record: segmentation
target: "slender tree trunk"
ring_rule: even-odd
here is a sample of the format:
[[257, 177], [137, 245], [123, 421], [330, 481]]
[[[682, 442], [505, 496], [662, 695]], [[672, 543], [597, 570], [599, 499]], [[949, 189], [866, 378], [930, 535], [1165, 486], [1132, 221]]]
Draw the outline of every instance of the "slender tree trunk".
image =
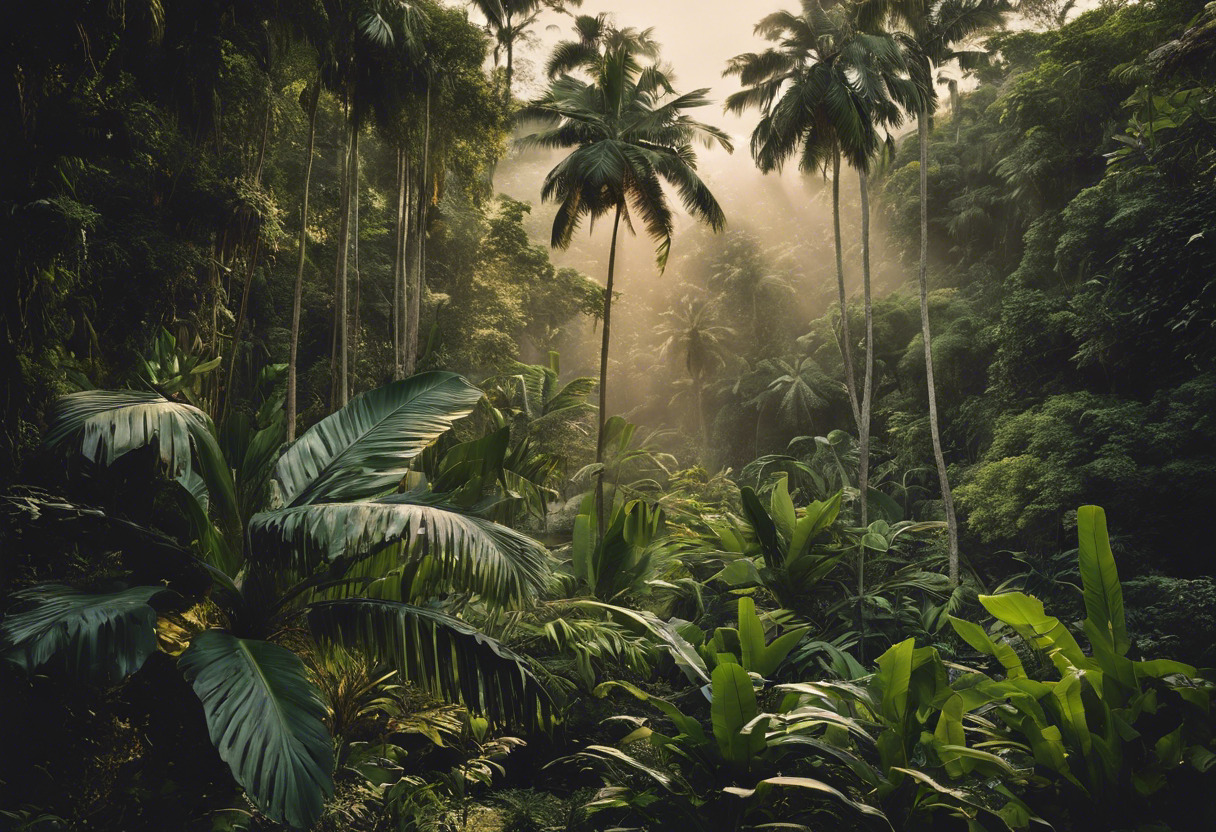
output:
[[860, 431], [861, 414], [852, 354], [852, 348], [843, 265], [841, 225], [840, 220], [840, 182], [841, 160], [838, 148], [833, 157], [832, 195], [833, 201], [833, 222], [839, 306], [841, 318], [840, 331], [840, 346], [845, 366], [845, 381], [856, 426]]
[[[617, 243], [622, 207], [618, 205], [616, 210], [610, 247], [610, 253], [603, 309], [603, 320], [599, 383], [599, 399], [596, 462], [602, 464], [604, 452], [604, 435], [607, 407], [607, 379], [610, 337], [612, 299]], [[596, 476], [596, 489], [597, 535], [603, 537], [605, 518], [603, 472], [602, 467]]]
[[411, 342], [412, 322], [413, 272], [414, 274], [412, 242], [414, 238], [414, 220], [416, 213], [413, 202], [415, 198], [414, 167], [407, 153], [403, 159], [405, 213], [403, 217], [402, 288], [402, 359], [404, 376], [412, 375], [414, 371], [414, 358], [409, 348]]
[[232, 352], [223, 397], [223, 407], [220, 415], [222, 420], [229, 412], [233, 395], [239, 340], [241, 335], [247, 310], [249, 296], [261, 243], [260, 230], [255, 239], [243, 289], [238, 314], [236, 318], [231, 347]]
[[351, 180], [352, 156], [355, 129], [353, 123], [347, 123], [346, 153], [341, 174], [342, 178], [337, 260], [335, 272], [335, 309], [334, 316], [336, 353], [334, 357], [336, 386], [332, 404], [334, 410], [346, 405], [348, 398], [348, 339], [347, 288], [348, 252], [350, 241]]
[[[859, 183], [862, 220], [861, 238], [862, 242], [864, 313], [866, 335], [865, 346], [866, 350], [864, 378], [859, 429], [859, 477], [860, 515], [862, 529], [868, 527], [868, 502], [870, 439], [874, 352], [871, 284], [868, 187], [868, 175], [864, 170], [859, 172]], [[858, 565], [858, 594], [861, 655], [864, 662], [866, 630], [864, 610], [865, 572], [865, 546], [859, 546]]]
[[421, 298], [425, 284], [425, 243], [429, 198], [429, 170], [430, 104], [430, 90], [428, 86], [424, 124], [424, 138], [416, 185], [417, 191], [414, 230], [415, 236], [413, 254], [414, 266], [410, 289], [406, 352], [406, 375], [414, 373], [418, 362], [421, 321]]
[[353, 216], [353, 265], [355, 280], [355, 289], [352, 334], [352, 343], [350, 349], [350, 365], [357, 370], [357, 353], [360, 335], [361, 274], [359, 260], [360, 212], [359, 194], [360, 182], [360, 167], [359, 138], [357, 130], [353, 142], [352, 200]]
[[393, 265], [393, 292], [392, 331], [394, 358], [393, 379], [398, 380], [403, 377], [403, 341], [401, 331], [403, 323], [402, 304], [404, 292], [403, 279], [403, 227], [405, 187], [404, 182], [404, 155], [400, 143], [396, 151], [396, 173], [397, 195], [395, 232], [394, 236], [395, 246], [395, 253]]
[[701, 443], [701, 454], [708, 454], [708, 435], [703, 404], [703, 386], [700, 376], [694, 376], [692, 380], [694, 385], [698, 422], [698, 426]]
[[[237, 352], [247, 307], [250, 290], [260, 246], [260, 223], [256, 238], [243, 289], [241, 302], [235, 324], [231, 347], [232, 353], [226, 385], [224, 389], [223, 407], [221, 418], [230, 410]], [[268, 74], [267, 82], [265, 115], [257, 159], [253, 171], [253, 179], [255, 187], [259, 186], [270, 131], [273, 101], [271, 80]], [[242, 237], [247, 226], [247, 219], [242, 225]]]
[[319, 78], [315, 83], [309, 103], [309, 131], [298, 243], [298, 265], [293, 297], [290, 351], [287, 386], [286, 417], [287, 442], [293, 441], [296, 435], [298, 386], [298, 358], [303, 278], [306, 259], [306, 247], [311, 175], [315, 145], [316, 119], [319, 103], [320, 85]]
[[923, 109], [918, 115], [918, 133], [920, 157], [920, 256], [918, 276], [922, 336], [925, 360], [929, 418], [932, 443], [948, 530], [949, 578], [952, 586], [957, 586], [959, 579], [959, 532], [953, 497], [941, 442], [932, 353], [931, 332], [927, 291], [927, 262], [928, 228], [927, 192], [928, 134], [926, 114]]
[[[513, 59], [514, 35], [506, 41], [506, 69], [504, 101], [509, 104], [512, 98], [513, 76]], [[511, 29], [511, 15], [508, 10], [504, 21], [507, 29]]]

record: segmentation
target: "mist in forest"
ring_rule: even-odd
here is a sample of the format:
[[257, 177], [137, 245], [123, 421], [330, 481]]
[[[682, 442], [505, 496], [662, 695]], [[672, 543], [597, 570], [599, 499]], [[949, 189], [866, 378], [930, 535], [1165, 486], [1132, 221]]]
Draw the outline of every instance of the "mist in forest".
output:
[[[730, 239], [747, 238], [756, 243], [768, 270], [790, 283], [787, 301], [807, 325], [837, 303], [831, 210], [831, 184], [822, 171], [802, 172], [794, 159], [780, 173], [760, 174], [751, 157], [748, 145], [757, 114], [734, 115], [724, 112], [723, 101], [740, 87], [736, 77], [721, 77], [728, 59], [740, 53], [763, 50], [767, 43], [751, 31], [759, 18], [775, 8], [724, 1], [669, 0], [656, 5], [632, 0], [611, 4], [612, 19], [621, 27], [651, 28], [662, 49], [661, 60], [674, 68], [677, 92], [708, 88], [711, 104], [689, 114], [730, 133], [735, 152], [697, 146], [698, 171], [725, 211], [728, 226], [718, 236], [689, 218], [669, 191], [678, 218], [667, 269], [661, 275], [656, 267], [654, 240], [622, 230], [617, 252], [615, 331], [610, 356], [609, 400], [614, 411], [642, 413], [648, 400], [662, 399], [668, 381], [638, 383], [630, 374], [648, 361], [678, 375], [679, 369], [661, 361], [655, 331], [666, 313], [688, 295], [712, 295], [705, 282], [722, 265], [722, 248]], [[533, 205], [527, 228], [534, 241], [548, 245], [556, 206], [539, 202], [541, 182], [563, 154], [512, 149], [495, 172], [495, 190]], [[570, 36], [572, 17], [547, 11], [535, 27], [537, 34], [515, 58], [520, 97], [533, 96], [543, 88], [545, 59], [556, 42]], [[841, 219], [847, 292], [857, 296], [861, 288], [860, 211], [856, 174], [845, 167], [841, 184]], [[612, 227], [606, 222], [595, 228], [581, 227], [569, 249], [550, 253], [555, 264], [576, 269], [603, 285]], [[871, 206], [872, 277], [876, 294], [884, 294], [915, 274], [889, 257], [882, 213]], [[592, 375], [598, 371], [600, 336], [592, 322], [581, 321], [562, 348], [563, 372]], [[691, 420], [691, 403], [677, 399], [662, 416], [675, 423]], [[596, 14], [601, 8], [586, 2], [577, 13]], [[521, 124], [516, 134], [527, 132], [531, 126]]]

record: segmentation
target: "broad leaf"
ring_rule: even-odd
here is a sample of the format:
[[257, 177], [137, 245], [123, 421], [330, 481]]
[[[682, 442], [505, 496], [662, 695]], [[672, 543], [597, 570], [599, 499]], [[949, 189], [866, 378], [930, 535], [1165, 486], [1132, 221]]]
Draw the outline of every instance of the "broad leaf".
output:
[[363, 502], [342, 502], [305, 505], [255, 515], [250, 522], [251, 558], [290, 567], [307, 573], [323, 562], [368, 557], [397, 542], [404, 542], [407, 559], [431, 556], [448, 582], [497, 602], [521, 601], [534, 597], [547, 578], [547, 553], [540, 544], [508, 527], [431, 502], [423, 502], [417, 494], [401, 494]]
[[1104, 511], [1098, 506], [1082, 506], [1078, 511], [1079, 566], [1083, 584], [1083, 593], [1087, 616], [1085, 628], [1090, 640], [1102, 639], [1120, 656], [1126, 655], [1130, 645], [1125, 620], [1122, 590], [1108, 536]]
[[754, 491], [745, 485], [740, 491], [743, 510], [757, 537], [768, 566], [779, 568], [784, 564], [785, 556], [779, 544], [776, 525], [763, 506]]
[[285, 505], [296, 506], [327, 501], [349, 501], [380, 495], [401, 480], [408, 471], [410, 461], [459, 419], [469, 414], [483, 393], [457, 374], [429, 371], [356, 396], [343, 409], [318, 422], [286, 450], [276, 465], [274, 477], [279, 483]]
[[552, 704], [548, 692], [536, 681], [525, 659], [465, 622], [433, 610], [390, 601], [366, 599], [355, 599], [315, 603], [307, 609], [308, 626], [318, 640], [363, 652], [394, 667], [402, 678], [440, 697], [460, 703], [498, 724], [509, 724], [531, 729], [548, 726]]
[[750, 676], [740, 665], [724, 661], [714, 669], [711, 679], [712, 698], [711, 711], [713, 730], [722, 757], [730, 763], [748, 768], [752, 761], [765, 747], [764, 725], [758, 725], [745, 732], [744, 728], [759, 714]]
[[212, 506], [217, 510], [229, 533], [239, 528], [236, 493], [230, 470], [216, 440], [213, 422], [204, 412], [193, 406], [171, 401], [156, 393], [137, 391], [114, 391], [88, 390], [60, 397], [51, 413], [44, 443], [52, 449], [61, 449], [72, 443], [88, 459], [107, 467], [131, 451], [155, 445], [163, 468], [170, 478], [182, 481], [188, 490], [195, 490], [199, 478], [205, 482]]
[[116, 682], [137, 671], [157, 648], [156, 629], [157, 613], [150, 603], [156, 597], [171, 592], [163, 587], [134, 587], [112, 593], [85, 593], [60, 584], [41, 584], [14, 594], [19, 603], [32, 605], [27, 611], [8, 614], [0, 625], [0, 655], [31, 672], [54, 662], [72, 675], [100, 682]]
[[274, 821], [305, 830], [321, 816], [324, 800], [332, 794], [333, 750], [325, 721], [326, 709], [308, 676], [303, 662], [289, 649], [262, 641], [241, 639], [219, 630], [208, 630], [195, 637], [178, 664], [203, 705], [211, 740], [237, 780], [258, 808]]

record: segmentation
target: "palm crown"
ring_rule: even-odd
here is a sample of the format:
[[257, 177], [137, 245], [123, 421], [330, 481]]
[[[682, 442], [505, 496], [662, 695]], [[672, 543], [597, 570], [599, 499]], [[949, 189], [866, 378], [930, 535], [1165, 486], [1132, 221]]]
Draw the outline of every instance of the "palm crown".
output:
[[585, 217], [594, 221], [616, 210], [632, 231], [635, 218], [658, 244], [659, 267], [665, 266], [673, 230], [673, 214], [663, 184], [673, 187], [686, 211], [718, 231], [726, 221], [720, 205], [697, 173], [694, 142], [731, 149], [730, 139], [723, 131], [689, 117], [684, 111], [708, 105], [708, 88], [677, 95], [668, 72], [655, 62], [643, 61], [645, 52], [635, 39], [615, 39], [580, 63], [590, 81], [566, 73], [555, 79], [545, 93], [523, 109], [521, 118], [542, 123], [545, 128], [521, 138], [522, 146], [573, 151], [545, 177], [541, 199], [559, 203], [552, 231], [552, 246], [566, 248]]

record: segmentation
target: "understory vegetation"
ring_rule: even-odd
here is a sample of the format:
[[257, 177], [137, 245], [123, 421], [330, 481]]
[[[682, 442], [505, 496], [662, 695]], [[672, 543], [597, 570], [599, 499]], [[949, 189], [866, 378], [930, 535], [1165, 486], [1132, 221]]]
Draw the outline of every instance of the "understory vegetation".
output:
[[[1087, 6], [1051, 0], [792, 0], [754, 5], [757, 48], [713, 67], [719, 87], [689, 88], [640, 9], [579, 0], [72, 0], [53, 9], [17, 2], [3, 38], [0, 372], [0, 830], [606, 831], [611, 830], [1194, 830], [1216, 828], [1216, 577], [1205, 517], [1216, 491], [1216, 97], [1216, 5], [1193, 0], [1115, 0]], [[789, 188], [779, 209], [721, 171], [731, 151]]]

